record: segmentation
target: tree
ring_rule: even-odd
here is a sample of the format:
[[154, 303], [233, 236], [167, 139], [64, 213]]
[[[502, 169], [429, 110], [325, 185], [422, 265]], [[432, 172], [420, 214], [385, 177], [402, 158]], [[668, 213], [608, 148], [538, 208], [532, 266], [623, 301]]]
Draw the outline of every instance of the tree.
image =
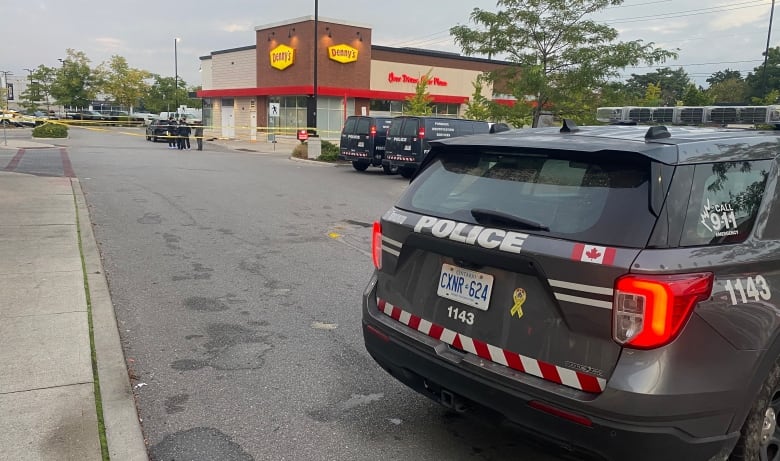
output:
[[627, 85], [630, 90], [635, 93], [643, 94], [650, 84], [660, 85], [662, 90], [660, 95], [661, 105], [672, 106], [676, 105], [677, 101], [682, 100], [684, 92], [692, 82], [682, 67], [676, 70], [666, 67], [642, 75], [632, 74], [631, 78], [627, 79]]
[[767, 59], [766, 72], [763, 65], [754, 68], [753, 72], [748, 73], [746, 80], [750, 89], [750, 96], [756, 98], [765, 98], [770, 91], [780, 89], [780, 47], [769, 48], [769, 53]]
[[690, 83], [685, 90], [681, 99], [683, 105], [692, 106], [702, 106], [711, 105], [713, 101], [712, 97], [700, 87]]
[[95, 75], [89, 65], [90, 61], [86, 56], [84, 52], [74, 50], [69, 48], [66, 52], [67, 56], [63, 61], [62, 66], [58, 71], [54, 80], [51, 85], [51, 95], [55, 97], [60, 104], [64, 106], [75, 107], [87, 107], [94, 98], [96, 94], [96, 86], [97, 80]]
[[747, 102], [750, 89], [746, 81], [742, 79], [732, 78], [712, 83], [707, 92], [715, 104], [722, 103], [742, 104]]
[[461, 25], [449, 29], [455, 41], [467, 55], [487, 55], [506, 54], [513, 65], [508, 70], [491, 72], [491, 80], [509, 88], [518, 100], [525, 100], [527, 96], [533, 97], [532, 114], [533, 126], [536, 126], [542, 110], [553, 108], [559, 112], [573, 111], [582, 98], [596, 98], [600, 87], [610, 78], [618, 76], [618, 70], [641, 63], [655, 64], [677, 55], [673, 52], [654, 47], [652, 42], [646, 44], [640, 40], [625, 42], [616, 41], [619, 32], [613, 28], [585, 18], [607, 7], [620, 5], [624, 0], [497, 0], [497, 12], [474, 8], [470, 17], [476, 28]]
[[773, 89], [762, 98], [754, 97], [751, 99], [754, 105], [772, 105], [777, 104], [780, 99], [780, 90], [776, 89]]
[[138, 105], [139, 101], [148, 91], [149, 85], [144, 81], [152, 76], [148, 71], [131, 68], [129, 67], [125, 58], [117, 55], [113, 55], [108, 63], [102, 63], [96, 71], [98, 78], [100, 90], [118, 104], [123, 107], [129, 107]]
[[21, 97], [24, 101], [22, 106], [31, 111], [38, 110], [41, 105], [45, 105], [48, 110], [50, 106], [51, 86], [55, 78], [57, 72], [56, 68], [40, 65], [29, 74], [30, 82], [26, 90], [22, 92]]
[[482, 94], [484, 87], [484, 83], [485, 77], [481, 74], [472, 84], [474, 91], [471, 98], [467, 104], [464, 114], [466, 118], [477, 120], [489, 120], [493, 118], [492, 115], [491, 101]]
[[404, 112], [405, 114], [414, 115], [432, 115], [433, 109], [431, 104], [432, 98], [427, 90], [430, 79], [431, 71], [429, 71], [418, 79], [415, 89], [415, 94], [406, 98]]
[[660, 84], [649, 83], [645, 91], [645, 96], [638, 104], [644, 107], [656, 107], [662, 105], [662, 101], [661, 97], [662, 91]]
[[743, 80], [740, 72], [736, 70], [731, 70], [727, 68], [723, 71], [718, 71], [714, 73], [708, 78], [707, 77], [706, 82], [710, 84], [710, 86], [724, 82], [730, 80]]

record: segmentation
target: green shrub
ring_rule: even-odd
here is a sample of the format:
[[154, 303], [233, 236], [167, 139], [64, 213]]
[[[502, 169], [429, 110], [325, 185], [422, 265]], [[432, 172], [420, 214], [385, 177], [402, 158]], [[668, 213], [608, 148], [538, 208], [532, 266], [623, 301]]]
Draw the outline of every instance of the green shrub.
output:
[[[316, 160], [327, 162], [333, 162], [338, 160], [339, 150], [339, 146], [329, 141], [321, 140], [321, 154]], [[292, 157], [304, 159], [308, 159], [308, 143], [302, 143], [293, 148]]]
[[331, 162], [338, 160], [338, 156], [340, 152], [339, 146], [338, 146], [331, 142], [323, 140], [321, 143], [321, 154], [317, 160]]
[[47, 122], [34, 128], [32, 132], [32, 137], [43, 138], [68, 138], [68, 127], [65, 125], [57, 123], [51, 123]]

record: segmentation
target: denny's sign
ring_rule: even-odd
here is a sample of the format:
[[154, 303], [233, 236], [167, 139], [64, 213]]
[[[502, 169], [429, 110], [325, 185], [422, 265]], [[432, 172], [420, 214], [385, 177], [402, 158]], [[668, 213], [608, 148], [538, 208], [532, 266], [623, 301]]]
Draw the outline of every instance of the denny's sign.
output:
[[348, 45], [344, 44], [338, 44], [340, 45], [328, 46], [328, 55], [329, 59], [336, 61], [340, 63], [344, 64], [357, 61], [358, 57], [358, 50]]
[[270, 66], [279, 70], [283, 70], [290, 66], [294, 63], [295, 51], [294, 49], [286, 45], [281, 44], [270, 51], [269, 55], [270, 57]]

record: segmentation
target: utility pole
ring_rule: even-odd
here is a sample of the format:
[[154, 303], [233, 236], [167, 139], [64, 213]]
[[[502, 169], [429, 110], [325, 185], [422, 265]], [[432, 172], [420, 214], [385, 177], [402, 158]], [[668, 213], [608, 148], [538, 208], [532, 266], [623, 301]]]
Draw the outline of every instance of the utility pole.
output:
[[764, 54], [763, 72], [763, 76], [762, 93], [765, 98], [767, 91], [767, 65], [769, 49], [774, 10], [775, 4], [775, 0], [772, 0], [772, 6], [771, 8], [769, 25], [768, 29], [766, 46]]

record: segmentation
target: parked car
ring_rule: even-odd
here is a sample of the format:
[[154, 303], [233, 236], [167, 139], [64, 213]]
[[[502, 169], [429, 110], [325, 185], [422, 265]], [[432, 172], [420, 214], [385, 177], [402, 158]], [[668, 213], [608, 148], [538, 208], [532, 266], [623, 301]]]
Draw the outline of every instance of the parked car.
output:
[[130, 115], [132, 120], [136, 121], [140, 121], [143, 125], [148, 126], [151, 122], [151, 121], [155, 119], [155, 115], [148, 112], [132, 112]]
[[352, 162], [353, 168], [359, 171], [364, 171], [370, 166], [382, 166], [386, 174], [397, 174], [397, 168], [393, 168], [388, 164], [383, 166], [382, 161], [384, 157], [386, 135], [394, 119], [390, 117], [356, 116], [348, 116], [341, 133], [339, 158]]
[[385, 158], [382, 165], [392, 169], [396, 169], [405, 178], [411, 177], [424, 159], [430, 148], [430, 142], [434, 140], [490, 132], [490, 123], [483, 121], [425, 116], [401, 116], [395, 118], [389, 130], [385, 144]]
[[167, 141], [168, 132], [169, 128], [168, 121], [156, 119], [151, 121], [149, 125], [146, 128], [146, 140], [149, 141], [155, 142], [159, 139]]
[[97, 111], [93, 110], [82, 110], [78, 111], [71, 111], [67, 112], [67, 118], [78, 120], [90, 121], [99, 122], [107, 121], [107, 117], [101, 113]]
[[24, 126], [20, 118], [21, 114], [14, 110], [10, 110], [0, 109], [0, 124], [4, 126], [14, 126], [19, 127]]
[[366, 349], [381, 367], [410, 388], [457, 412], [486, 407], [495, 418], [577, 454], [612, 460], [685, 460], [776, 459], [780, 451], [780, 229], [779, 134], [769, 131], [623, 126], [579, 127], [567, 120], [562, 127], [519, 130], [436, 141], [406, 191], [373, 227], [372, 252], [375, 270], [363, 295], [363, 333]]

